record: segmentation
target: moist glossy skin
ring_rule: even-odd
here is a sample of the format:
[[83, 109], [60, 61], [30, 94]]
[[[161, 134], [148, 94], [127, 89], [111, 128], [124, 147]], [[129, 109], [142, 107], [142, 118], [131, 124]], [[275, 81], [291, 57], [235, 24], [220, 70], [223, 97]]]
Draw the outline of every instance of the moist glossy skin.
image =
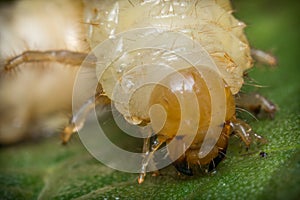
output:
[[[237, 19], [232, 15], [233, 11], [229, 0], [197, 0], [179, 1], [173, 0], [169, 1], [163, 0], [151, 0], [147, 1], [133, 0], [130, 1], [124, 0], [115, 1], [107, 0], [101, 1], [85, 1], [85, 11], [84, 19], [88, 29], [88, 38], [89, 45], [93, 48], [108, 38], [113, 38], [118, 34], [130, 30], [148, 27], [163, 28], [183, 34], [202, 45], [216, 64], [220, 72], [222, 78], [227, 84], [233, 94], [238, 93], [244, 82], [243, 77], [243, 72], [253, 66], [249, 44], [244, 33], [245, 24]], [[100, 79], [100, 83], [103, 85]]]
[[[159, 142], [167, 142], [167, 143], [173, 139], [179, 140], [177, 148], [183, 148], [184, 142], [180, 138], [189, 136], [190, 130], [186, 129], [184, 133], [180, 133], [174, 138], [178, 130], [181, 117], [181, 110], [180, 105], [174, 93], [180, 93], [184, 95], [184, 93], [194, 92], [196, 93], [199, 109], [201, 113], [196, 137], [194, 139], [192, 144], [188, 149], [185, 154], [178, 159], [177, 162], [187, 162], [189, 166], [196, 165], [208, 165], [215, 158], [216, 158], [221, 151], [226, 151], [228, 140], [231, 130], [229, 123], [235, 119], [235, 104], [234, 99], [228, 87], [224, 88], [226, 95], [226, 113], [225, 124], [224, 122], [222, 133], [219, 138], [217, 143], [209, 154], [203, 158], [199, 159], [199, 151], [207, 131], [211, 117], [211, 107], [210, 94], [205, 82], [195, 68], [187, 68], [179, 71], [183, 76], [193, 84], [192, 90], [181, 85], [181, 83], [176, 82], [175, 76], [170, 75], [163, 81], [170, 89], [160, 85], [156, 86], [152, 94], [149, 106], [156, 104], [163, 106], [167, 115], [166, 121], [163, 127], [157, 134], [157, 138]], [[172, 151], [177, 151], [170, 149], [169, 156], [172, 160]], [[162, 120], [158, 113], [156, 120]], [[194, 126], [189, 126], [191, 130]], [[194, 105], [186, 105], [193, 107]], [[156, 127], [153, 127], [155, 132]], [[151, 123], [155, 124], [155, 121]]]

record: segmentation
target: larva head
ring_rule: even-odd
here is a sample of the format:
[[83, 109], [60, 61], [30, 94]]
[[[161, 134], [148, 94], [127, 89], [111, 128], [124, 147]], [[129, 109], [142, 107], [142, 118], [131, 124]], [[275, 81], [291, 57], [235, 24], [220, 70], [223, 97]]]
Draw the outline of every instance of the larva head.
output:
[[[195, 68], [191, 67], [179, 71], [186, 79], [190, 83], [176, 81], [177, 76], [171, 74], [163, 80], [162, 79], [163, 85], [157, 84], [152, 92], [149, 104], [150, 108], [154, 106], [155, 109], [150, 109], [149, 113], [152, 127], [157, 134], [158, 141], [168, 142], [174, 139], [177, 143], [177, 149], [187, 147], [184, 137], [187, 137], [197, 129], [197, 134], [191, 136], [194, 137], [191, 147], [198, 150], [195, 151], [195, 159], [191, 159], [190, 163], [197, 162], [199, 161], [199, 156], [198, 154], [211, 122], [212, 112], [211, 98], [209, 90], [206, 83], [199, 73]], [[226, 117], [224, 122], [228, 121], [234, 117], [235, 113], [235, 106], [234, 99], [231, 92], [228, 87], [224, 87], [226, 94]], [[201, 160], [201, 164], [208, 164], [212, 159], [218, 155], [218, 148], [227, 148], [227, 140], [216, 138], [217, 143], [217, 148], [213, 148], [211, 152]], [[197, 103], [193, 104], [189, 102], [189, 98], [191, 98], [190, 92], [196, 94]], [[197, 125], [191, 123], [193, 118], [197, 118], [197, 110], [200, 110], [200, 117]], [[169, 156], [172, 160], [174, 149], [169, 148]], [[191, 110], [187, 115], [183, 115], [182, 111]], [[184, 103], [180, 104], [178, 99], [184, 99]], [[185, 109], [181, 107], [185, 105]], [[183, 116], [187, 117], [189, 118], [183, 118]], [[190, 153], [189, 158], [192, 157]], [[219, 98], [223, 98], [221, 95]], [[184, 122], [181, 125], [180, 122]], [[229, 132], [224, 133], [228, 134]]]
[[[183, 136], [189, 134], [189, 132], [194, 132], [190, 129], [194, 129], [198, 127], [198, 131], [199, 130], [207, 131], [208, 126], [210, 122], [211, 110], [211, 105], [210, 94], [204, 80], [202, 79], [200, 75], [195, 68], [191, 67], [183, 70], [178, 71], [186, 78], [186, 81], [180, 81], [176, 80], [177, 77], [173, 74], [171, 74], [162, 80], [163, 85], [157, 84], [152, 92], [151, 97], [149, 104], [150, 109], [152, 105], [161, 105], [166, 113], [166, 121], [162, 120], [160, 112], [158, 109], [154, 110], [150, 110], [150, 115], [152, 126], [155, 132], [159, 134], [164, 135], [166, 138], [171, 139], [177, 134], [177, 136]], [[190, 124], [190, 119], [197, 117], [196, 113], [199, 108], [200, 118], [198, 125]], [[191, 110], [189, 118], [185, 119], [182, 119], [182, 111], [187, 111]], [[197, 104], [191, 104], [192, 102], [189, 98], [195, 97], [190, 93], [196, 94]], [[180, 120], [185, 122], [185, 127], [178, 132], [180, 124], [179, 125]], [[185, 101], [180, 106], [179, 100]], [[181, 106], [185, 106], [184, 110]]]

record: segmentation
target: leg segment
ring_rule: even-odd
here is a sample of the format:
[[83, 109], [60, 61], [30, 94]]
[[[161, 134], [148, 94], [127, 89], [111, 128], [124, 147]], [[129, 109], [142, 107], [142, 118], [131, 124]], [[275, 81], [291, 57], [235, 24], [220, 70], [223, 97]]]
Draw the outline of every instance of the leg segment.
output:
[[235, 99], [237, 108], [242, 108], [249, 111], [255, 115], [256, 116], [261, 118], [264, 117], [268, 117], [272, 119], [274, 118], [275, 113], [277, 109], [275, 105], [270, 101], [261, 95], [257, 93], [253, 93], [247, 94], [240, 93], [235, 96]]
[[[96, 107], [94, 106], [101, 105], [107, 105], [110, 103], [110, 99], [106, 96], [102, 94], [99, 94], [95, 96], [97, 97], [92, 97], [87, 100], [81, 107], [77, 112], [70, 120], [69, 124], [66, 126], [61, 134], [62, 143], [65, 144], [70, 140], [71, 135], [75, 132], [79, 130], [83, 127], [87, 116], [90, 111]], [[92, 100], [95, 98], [95, 101]]]
[[14, 69], [23, 63], [36, 62], [59, 62], [65, 64], [73, 65], [75, 66], [79, 66], [86, 57], [87, 55], [86, 53], [76, 52], [65, 50], [56, 50], [52, 51], [27, 51], [7, 61], [4, 67], [4, 71], [6, 72], [10, 71]]
[[251, 49], [251, 54], [252, 56], [257, 62], [268, 65], [272, 67], [276, 66], [277, 65], [277, 61], [276, 56], [275, 58], [272, 54], [259, 50], [255, 49]]
[[[154, 155], [155, 151], [157, 151], [159, 148], [165, 141], [163, 141], [155, 140], [155, 141], [151, 146], [151, 151], [149, 151], [149, 148], [147, 149], [149, 146], [150, 138], [149, 136], [146, 140], [145, 138], [143, 149], [145, 154], [145, 157], [142, 162], [141, 172], [138, 178], [138, 183], [141, 184], [144, 180], [146, 175], [147, 167], [151, 159]], [[151, 133], [150, 134], [151, 136]]]
[[247, 149], [250, 147], [250, 143], [251, 144], [253, 139], [260, 142], [261, 143], [265, 143], [266, 141], [263, 137], [259, 135], [252, 131], [252, 128], [245, 122], [241, 120], [237, 119], [230, 123], [230, 125], [232, 128], [233, 133], [239, 136], [245, 144]]
[[193, 176], [193, 171], [189, 166], [187, 161], [185, 158], [182, 160], [178, 160], [173, 163], [173, 164], [178, 172], [188, 176]]
[[221, 150], [220, 150], [217, 157], [214, 158], [210, 163], [208, 169], [208, 171], [210, 171], [214, 170], [219, 163], [225, 158], [226, 152], [226, 148]]

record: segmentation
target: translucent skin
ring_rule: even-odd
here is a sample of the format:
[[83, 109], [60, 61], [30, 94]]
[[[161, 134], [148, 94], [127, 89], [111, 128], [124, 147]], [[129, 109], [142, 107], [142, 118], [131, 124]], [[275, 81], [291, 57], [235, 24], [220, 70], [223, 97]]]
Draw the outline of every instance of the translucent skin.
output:
[[[194, 84], [192, 90], [183, 86], [179, 88], [180, 83], [176, 82], [175, 76], [170, 75], [163, 80], [164, 82], [170, 89], [160, 85], [155, 87], [151, 96], [150, 105], [159, 104], [165, 109], [167, 117], [164, 126], [157, 132], [158, 142], [169, 142], [176, 137], [177, 139], [181, 137], [188, 137], [192, 129], [196, 128], [193, 126], [187, 126], [191, 130], [186, 130], [182, 133], [176, 134], [179, 128], [179, 124], [181, 120], [181, 113], [182, 109], [174, 93], [179, 93], [183, 94], [191, 92], [195, 92], [197, 99], [200, 112], [200, 118], [197, 133], [191, 145], [182, 157], [181, 157], [176, 161], [186, 160], [189, 165], [205, 165], [210, 163], [214, 158], [218, 156], [219, 152], [227, 149], [228, 140], [231, 130], [229, 123], [235, 119], [235, 104], [234, 99], [230, 90], [227, 86], [224, 88], [226, 95], [226, 116], [223, 128], [222, 133], [218, 139], [218, 141], [211, 152], [205, 157], [200, 159], [198, 155], [209, 125], [211, 117], [211, 106], [210, 95], [207, 86], [195, 68], [189, 68], [178, 71], [187, 79]], [[183, 148], [184, 143], [181, 139], [176, 148]], [[172, 152], [176, 152], [176, 149], [169, 149], [169, 156], [172, 160]], [[154, 122], [162, 120], [157, 113], [157, 118], [150, 119]], [[157, 129], [154, 124], [154, 132]], [[195, 106], [193, 105], [184, 105], [187, 106]]]
[[[185, 34], [188, 37], [202, 45], [216, 64], [220, 72], [222, 78], [230, 88], [232, 94], [238, 93], [244, 82], [243, 77], [244, 71], [252, 67], [253, 63], [251, 58], [249, 44], [244, 33], [245, 24], [235, 18], [232, 14], [233, 11], [229, 0], [208, 0], [200, 1], [196, 0], [186, 1], [162, 1], [158, 0], [144, 1], [135, 0], [127, 1], [118, 1], [105, 0], [101, 1], [85, 1], [85, 8], [84, 17], [88, 30], [88, 41], [91, 49], [108, 38], [113, 38], [116, 34], [124, 32], [129, 30], [148, 27], [165, 28], [169, 30]], [[190, 50], [186, 49], [187, 53]]]

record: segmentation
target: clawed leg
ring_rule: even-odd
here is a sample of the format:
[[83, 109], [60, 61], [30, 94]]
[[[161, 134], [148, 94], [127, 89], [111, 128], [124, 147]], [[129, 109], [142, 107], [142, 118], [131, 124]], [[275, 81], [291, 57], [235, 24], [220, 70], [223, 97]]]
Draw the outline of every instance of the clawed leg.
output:
[[90, 111], [96, 107], [98, 105], [107, 105], [110, 103], [110, 99], [106, 96], [102, 94], [98, 94], [94, 97], [92, 97], [87, 100], [73, 116], [70, 120], [69, 124], [66, 126], [61, 134], [62, 143], [65, 144], [70, 140], [71, 135], [75, 132], [80, 130], [84, 125], [86, 118]]
[[238, 93], [235, 97], [236, 104], [237, 108], [241, 108], [249, 111], [259, 118], [268, 117], [272, 119], [274, 118], [275, 113], [277, 109], [275, 105], [270, 101], [261, 95], [257, 93], [243, 94], [245, 93]]
[[142, 162], [141, 172], [138, 178], [138, 183], [141, 184], [144, 180], [146, 175], [147, 167], [149, 163], [149, 162], [154, 155], [155, 151], [157, 151], [159, 148], [165, 141], [163, 141], [155, 140], [155, 141], [151, 146], [151, 152], [149, 148], [150, 144], [150, 138], [151, 132], [149, 136], [149, 137], [144, 140], [143, 152], [145, 153], [145, 157]]
[[[146, 175], [146, 171], [147, 163], [144, 163], [144, 160], [147, 158], [144, 158], [142, 165], [141, 173], [140, 174], [138, 178], [138, 183], [141, 184], [143, 182]], [[146, 156], [149, 155], [150, 151], [150, 137], [146, 137], [148, 138], [144, 138], [143, 149], [143, 154], [144, 152]]]
[[244, 142], [247, 149], [249, 148], [251, 143], [252, 143], [253, 139], [261, 143], [266, 143], [266, 141], [263, 137], [259, 135], [254, 132], [253, 131], [251, 127], [245, 122], [239, 119], [236, 119], [231, 122], [230, 123], [231, 129], [232, 127], [232, 132], [241, 138], [243, 142]]

